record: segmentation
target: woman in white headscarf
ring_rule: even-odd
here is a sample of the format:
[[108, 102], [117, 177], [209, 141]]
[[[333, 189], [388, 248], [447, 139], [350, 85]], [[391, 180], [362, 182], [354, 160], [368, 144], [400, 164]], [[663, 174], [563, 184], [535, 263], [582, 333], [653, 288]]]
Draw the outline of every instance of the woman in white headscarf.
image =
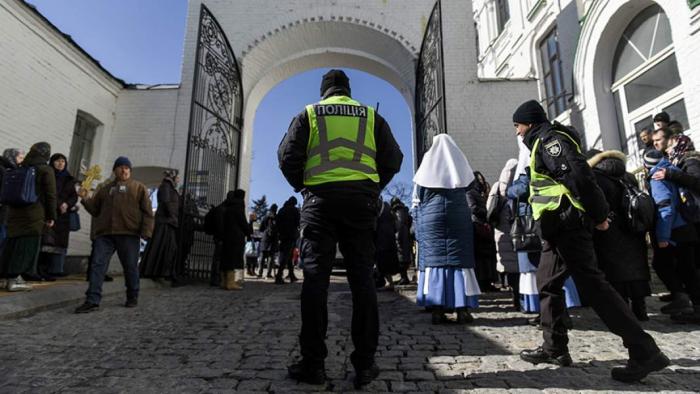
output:
[[471, 214], [466, 197], [466, 190], [475, 177], [467, 159], [451, 137], [445, 134], [434, 136], [432, 147], [425, 155], [414, 179], [416, 186], [414, 200], [418, 204], [414, 211], [415, 219], [416, 237], [418, 241], [418, 262], [419, 272], [417, 298], [417, 304], [432, 310], [432, 322], [436, 324], [447, 321], [446, 313], [457, 312], [457, 323], [467, 323], [473, 321], [468, 309], [478, 307], [478, 297], [480, 292], [474, 272], [474, 241]]

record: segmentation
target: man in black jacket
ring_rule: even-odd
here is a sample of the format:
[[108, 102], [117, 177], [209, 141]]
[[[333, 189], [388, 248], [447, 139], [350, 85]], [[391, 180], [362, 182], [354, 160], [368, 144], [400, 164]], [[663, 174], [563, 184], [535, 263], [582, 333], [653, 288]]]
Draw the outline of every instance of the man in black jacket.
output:
[[300, 215], [299, 210], [296, 206], [298, 200], [292, 196], [284, 204], [277, 216], [277, 222], [279, 237], [279, 267], [276, 274], [275, 284], [284, 284], [284, 269], [287, 268], [290, 282], [295, 282], [298, 280], [294, 273], [293, 258], [292, 254], [299, 234]]
[[325, 383], [324, 361], [328, 353], [324, 341], [327, 329], [327, 292], [337, 242], [344, 257], [353, 301], [352, 337], [355, 348], [351, 360], [356, 372], [354, 383], [357, 388], [372, 381], [380, 373], [373, 357], [377, 346], [379, 325], [377, 301], [372, 275], [374, 263], [374, 233], [379, 206], [379, 193], [400, 169], [403, 156], [386, 121], [371, 108], [363, 105], [351, 98], [349, 80], [343, 71], [333, 69], [323, 76], [320, 93], [323, 101], [309, 106], [293, 119], [287, 133], [279, 146], [278, 157], [281, 170], [295, 191], [301, 191], [304, 197], [301, 215], [302, 258], [304, 263], [304, 280], [301, 298], [302, 327], [300, 337], [302, 361], [289, 367], [289, 376], [297, 380], [315, 384]]
[[625, 382], [634, 382], [644, 378], [650, 373], [665, 368], [669, 363], [668, 358], [660, 351], [652, 337], [643, 331], [629, 307], [606, 280], [597, 263], [592, 240], [592, 230], [604, 231], [608, 229], [608, 205], [585, 158], [581, 153], [581, 142], [576, 132], [561, 125], [550, 123], [541, 105], [532, 99], [522, 105], [514, 112], [513, 119], [517, 134], [524, 138], [525, 145], [532, 151], [530, 171], [531, 177], [530, 190], [533, 215], [539, 222], [544, 241], [542, 254], [537, 272], [537, 280], [540, 297], [541, 319], [544, 341], [543, 346], [521, 352], [521, 359], [535, 364], [546, 363], [568, 366], [573, 363], [568, 351], [568, 338], [564, 318], [566, 307], [562, 288], [566, 277], [572, 276], [582, 297], [589, 303], [611, 331], [622, 338], [630, 357], [626, 367], [613, 368], [611, 372], [613, 379]]

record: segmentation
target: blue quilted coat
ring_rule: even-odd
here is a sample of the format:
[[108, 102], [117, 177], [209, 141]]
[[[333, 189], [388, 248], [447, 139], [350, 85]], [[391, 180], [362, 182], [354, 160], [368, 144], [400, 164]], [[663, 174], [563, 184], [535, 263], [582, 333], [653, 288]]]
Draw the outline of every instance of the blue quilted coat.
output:
[[421, 271], [428, 267], [455, 268], [474, 268], [474, 239], [471, 212], [467, 203], [466, 188], [452, 189], [438, 189], [426, 188], [418, 186], [417, 192], [421, 202], [418, 207], [414, 210], [416, 235], [419, 245], [418, 263]]

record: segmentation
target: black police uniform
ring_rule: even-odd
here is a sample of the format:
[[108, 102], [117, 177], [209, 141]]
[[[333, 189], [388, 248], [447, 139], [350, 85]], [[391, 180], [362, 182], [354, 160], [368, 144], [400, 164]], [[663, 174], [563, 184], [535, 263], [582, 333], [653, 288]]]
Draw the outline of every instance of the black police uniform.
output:
[[373, 365], [378, 339], [379, 325], [377, 301], [373, 277], [375, 258], [374, 234], [379, 207], [378, 203], [380, 192], [400, 169], [403, 156], [387, 123], [379, 114], [375, 114], [376, 167], [380, 180], [378, 184], [369, 180], [336, 182], [306, 187], [303, 182], [310, 128], [307, 113], [303, 111], [293, 119], [287, 133], [279, 146], [278, 155], [280, 167], [286, 179], [297, 192], [301, 191], [304, 197], [301, 213], [302, 256], [304, 276], [301, 299], [302, 327], [300, 337], [300, 344], [303, 361], [310, 368], [323, 368], [327, 352], [325, 341], [328, 322], [327, 298], [330, 276], [338, 244], [346, 264], [348, 281], [352, 292], [353, 311], [351, 332], [355, 349], [351, 356], [351, 360], [356, 370], [363, 370]]
[[553, 125], [548, 122], [534, 126], [524, 137], [525, 143], [531, 150], [537, 140], [542, 139], [535, 154], [535, 168], [538, 173], [547, 175], [567, 187], [584, 207], [585, 214], [571, 205], [566, 197], [556, 211], [545, 211], [539, 220], [544, 241], [543, 251], [537, 272], [538, 289], [540, 294], [541, 322], [544, 340], [543, 350], [554, 356], [568, 353], [567, 346], [568, 342], [567, 331], [563, 319], [566, 313], [565, 299], [562, 287], [566, 278], [572, 276], [584, 302], [592, 307], [611, 331], [622, 338], [631, 360], [646, 360], [660, 352], [652, 337], [643, 330], [628, 306], [605, 278], [604, 274], [598, 267], [592, 239], [593, 226], [607, 219], [608, 205], [591, 169], [572, 141], [560, 132], [566, 133], [580, 145], [580, 141], [576, 132], [560, 125]]

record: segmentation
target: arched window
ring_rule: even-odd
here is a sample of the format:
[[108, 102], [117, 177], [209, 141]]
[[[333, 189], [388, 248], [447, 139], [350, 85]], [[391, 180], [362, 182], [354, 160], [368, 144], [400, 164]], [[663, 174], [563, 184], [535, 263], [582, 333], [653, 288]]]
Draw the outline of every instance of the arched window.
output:
[[626, 153], [634, 152], [639, 148], [637, 134], [643, 129], [653, 129], [653, 115], [662, 111], [669, 113], [671, 119], [680, 122], [686, 130], [688, 124], [681, 83], [676, 60], [669, 19], [658, 5], [653, 5], [640, 12], [628, 25], [618, 43], [613, 60], [611, 88], [615, 100], [621, 146]]

